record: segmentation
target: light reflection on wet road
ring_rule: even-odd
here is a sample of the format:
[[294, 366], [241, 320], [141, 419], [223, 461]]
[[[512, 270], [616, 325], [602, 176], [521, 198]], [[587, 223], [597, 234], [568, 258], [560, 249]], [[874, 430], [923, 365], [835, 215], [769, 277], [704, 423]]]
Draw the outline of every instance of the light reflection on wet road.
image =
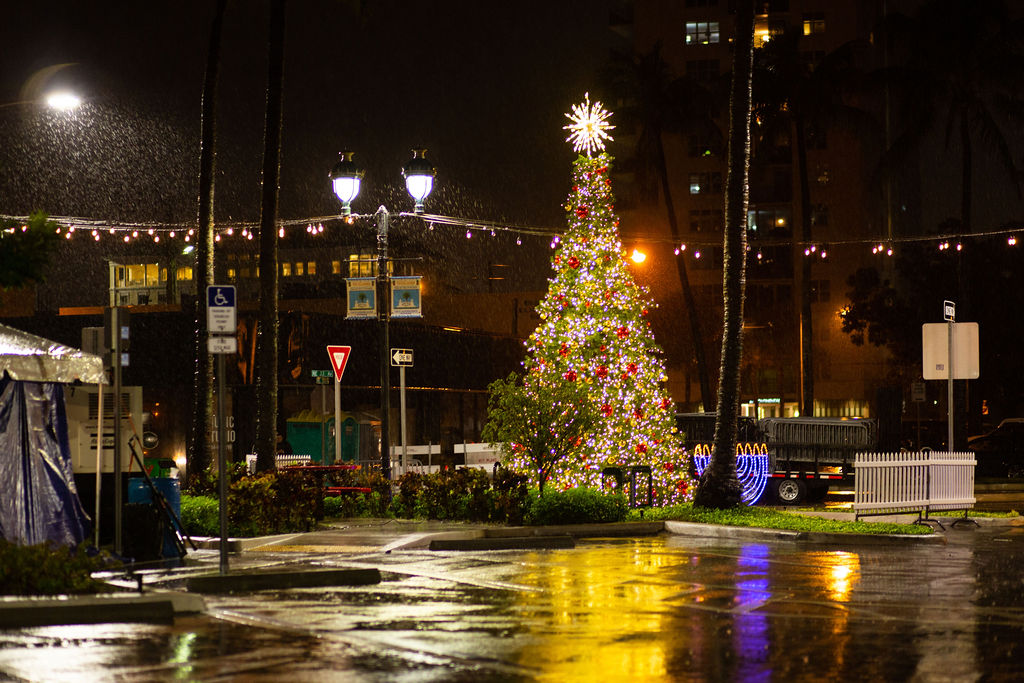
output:
[[661, 536], [631, 540], [584, 541], [574, 550], [471, 553], [395, 552], [387, 555], [286, 557], [327, 566], [378, 566], [385, 575], [382, 585], [340, 589], [304, 589], [207, 598], [213, 615], [178, 620], [173, 626], [123, 625], [34, 628], [0, 633], [0, 675], [16, 680], [355, 680], [386, 681], [512, 680], [661, 681], [692, 680], [1013, 680], [1024, 676], [1024, 530], [1016, 529], [951, 531], [949, 545], [852, 547], [836, 550], [779, 541], [757, 543]]

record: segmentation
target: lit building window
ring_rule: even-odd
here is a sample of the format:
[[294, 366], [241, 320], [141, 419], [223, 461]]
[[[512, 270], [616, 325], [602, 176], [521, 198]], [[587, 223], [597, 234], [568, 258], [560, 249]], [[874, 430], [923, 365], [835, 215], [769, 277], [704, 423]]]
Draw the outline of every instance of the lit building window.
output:
[[302, 276], [304, 273], [304, 262], [297, 262], [294, 267], [294, 271], [296, 276]]
[[282, 277], [289, 277], [291, 274], [291, 264], [286, 262], [281, 264], [281, 273]]
[[808, 35], [825, 33], [825, 19], [823, 13], [803, 13], [803, 34]]
[[722, 176], [720, 172], [704, 172], [700, 173], [689, 173], [689, 188], [690, 194], [721, 194], [722, 190]]
[[228, 278], [232, 280], [236, 279], [236, 270], [233, 268], [228, 268], [227, 273]]
[[331, 275], [341, 275], [341, 262], [337, 260], [331, 260]]
[[686, 22], [686, 35], [685, 39], [686, 45], [701, 45], [716, 44], [720, 42], [719, 22]]
[[180, 282], [187, 281], [191, 281], [193, 278], [193, 269], [190, 267], [179, 267], [176, 272], [177, 276], [177, 280]]
[[316, 261], [309, 261], [306, 265], [306, 273], [311, 276], [316, 275]]

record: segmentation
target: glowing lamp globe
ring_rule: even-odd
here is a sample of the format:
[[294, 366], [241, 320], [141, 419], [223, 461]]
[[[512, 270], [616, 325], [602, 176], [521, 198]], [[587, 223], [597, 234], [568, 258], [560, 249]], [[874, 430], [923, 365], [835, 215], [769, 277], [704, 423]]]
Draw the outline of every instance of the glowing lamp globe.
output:
[[407, 190], [415, 202], [415, 213], [424, 213], [423, 202], [432, 190], [434, 179], [436, 175], [436, 167], [425, 157], [426, 149], [413, 149], [413, 157], [403, 166], [403, 176], [405, 177]]
[[361, 180], [364, 175], [363, 169], [359, 168], [352, 158], [354, 153], [349, 151], [343, 151], [339, 161], [332, 169], [330, 173], [334, 192], [342, 203], [344, 215], [351, 215], [350, 204], [359, 193]]

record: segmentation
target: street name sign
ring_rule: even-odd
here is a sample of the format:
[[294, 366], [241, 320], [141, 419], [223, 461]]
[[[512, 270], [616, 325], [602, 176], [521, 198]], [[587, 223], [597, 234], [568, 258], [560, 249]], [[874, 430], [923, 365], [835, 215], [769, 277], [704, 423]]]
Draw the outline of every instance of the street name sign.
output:
[[234, 286], [224, 285], [209, 285], [207, 289], [208, 319], [208, 331], [212, 334], [235, 334], [237, 327], [236, 291]]
[[391, 348], [391, 365], [397, 367], [409, 367], [413, 366], [413, 349], [407, 349]]
[[351, 346], [327, 345], [327, 351], [333, 367], [335, 376], [338, 382], [340, 382], [344, 373], [347, 363], [351, 353]]

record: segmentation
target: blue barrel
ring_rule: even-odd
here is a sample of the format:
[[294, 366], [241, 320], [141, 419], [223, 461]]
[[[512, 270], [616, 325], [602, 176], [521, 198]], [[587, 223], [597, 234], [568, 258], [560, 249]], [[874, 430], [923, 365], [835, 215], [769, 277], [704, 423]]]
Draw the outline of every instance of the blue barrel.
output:
[[[181, 495], [179, 478], [151, 478], [154, 488], [164, 497], [176, 516], [180, 519], [181, 507]], [[128, 503], [153, 503], [152, 494], [146, 482], [144, 477], [133, 477], [129, 479]], [[164, 559], [179, 558], [172, 520], [166, 520], [161, 554]]]

